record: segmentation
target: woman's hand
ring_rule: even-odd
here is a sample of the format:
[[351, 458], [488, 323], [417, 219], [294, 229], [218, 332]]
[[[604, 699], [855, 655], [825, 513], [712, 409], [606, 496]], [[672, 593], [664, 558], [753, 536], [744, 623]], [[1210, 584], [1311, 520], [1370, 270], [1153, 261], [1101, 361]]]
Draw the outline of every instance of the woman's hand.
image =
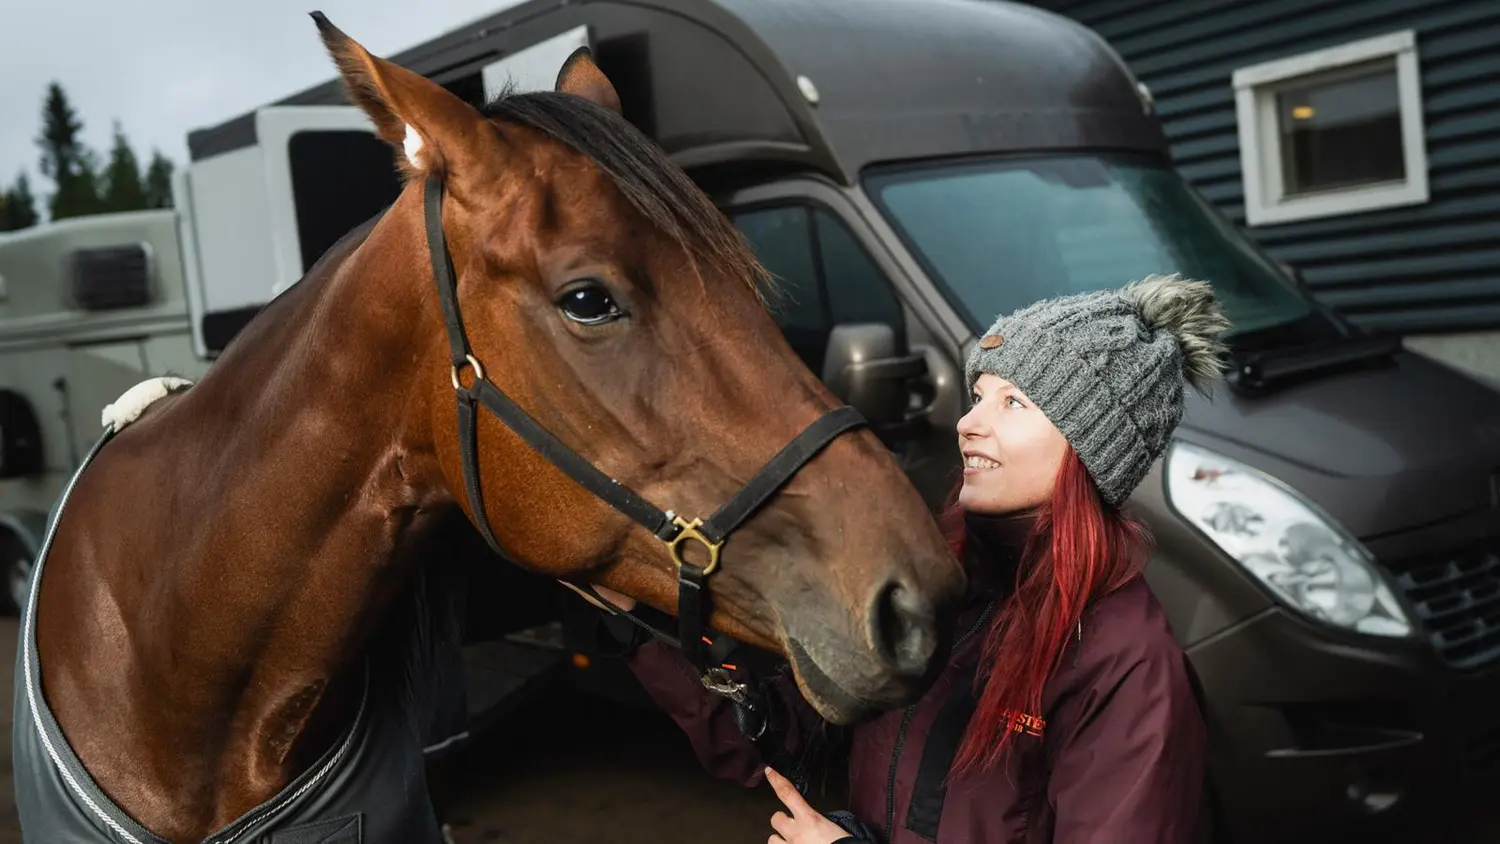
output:
[[[594, 585], [593, 589], [603, 598], [613, 604], [615, 609], [628, 612], [636, 606], [635, 599], [602, 586]], [[602, 610], [609, 611], [609, 607], [603, 606], [599, 601], [576, 586], [570, 583], [560, 581], [558, 582], [577, 593], [591, 604]]]
[[768, 780], [778, 798], [791, 813], [777, 812], [771, 817], [771, 824], [776, 833], [768, 838], [768, 844], [830, 844], [850, 837], [847, 831], [812, 808], [790, 782], [769, 767], [765, 771]]

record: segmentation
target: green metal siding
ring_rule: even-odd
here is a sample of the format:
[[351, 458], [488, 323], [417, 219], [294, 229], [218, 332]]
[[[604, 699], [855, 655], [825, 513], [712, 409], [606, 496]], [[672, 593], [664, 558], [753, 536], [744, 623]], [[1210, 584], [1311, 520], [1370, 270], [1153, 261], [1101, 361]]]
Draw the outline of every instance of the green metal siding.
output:
[[1362, 325], [1387, 332], [1500, 329], [1500, 2], [1492, 0], [1043, 0], [1033, 3], [1089, 25], [1109, 41], [1152, 92], [1179, 169], [1234, 222], [1245, 224], [1232, 74], [1237, 68], [1404, 29], [1415, 30], [1422, 88], [1431, 200], [1423, 205], [1258, 227], [1247, 231], [1276, 258], [1297, 266], [1318, 297]]

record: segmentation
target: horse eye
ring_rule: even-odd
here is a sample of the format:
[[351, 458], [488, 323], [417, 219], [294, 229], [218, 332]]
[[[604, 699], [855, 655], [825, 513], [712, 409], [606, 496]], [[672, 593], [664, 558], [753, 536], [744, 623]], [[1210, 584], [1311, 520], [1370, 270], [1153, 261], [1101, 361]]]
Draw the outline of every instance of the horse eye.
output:
[[591, 284], [568, 291], [558, 300], [557, 305], [570, 320], [586, 325], [598, 325], [614, 321], [624, 315], [610, 294], [601, 287]]

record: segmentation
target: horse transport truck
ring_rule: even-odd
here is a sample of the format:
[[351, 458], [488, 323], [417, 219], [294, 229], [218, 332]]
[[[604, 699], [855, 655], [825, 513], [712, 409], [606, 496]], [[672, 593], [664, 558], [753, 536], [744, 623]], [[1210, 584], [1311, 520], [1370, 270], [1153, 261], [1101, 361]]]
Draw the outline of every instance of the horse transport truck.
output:
[[[1214, 283], [1234, 324], [1230, 388], [1210, 402], [1192, 398], [1176, 441], [1128, 504], [1158, 541], [1147, 574], [1196, 673], [1210, 734], [1209, 814], [1219, 841], [1313, 840], [1374, 834], [1500, 772], [1500, 391], [1384, 336], [1365, 333], [1317, 301], [1175, 172], [1150, 94], [1098, 34], [1058, 15], [1001, 0], [529, 0], [390, 57], [478, 106], [505, 88], [549, 88], [565, 56], [587, 45], [619, 93], [626, 118], [662, 146], [714, 199], [792, 296], [776, 319], [803, 362], [867, 417], [932, 507], [939, 507], [960, 469], [952, 429], [964, 406], [961, 372], [966, 352], [995, 315], [1047, 296], [1110, 287], [1153, 273], [1180, 273]], [[0, 241], [0, 534], [12, 595], [23, 589], [42, 519], [81, 450], [97, 436], [98, 410], [141, 376], [202, 371], [269, 299], [296, 282], [343, 233], [381, 211], [401, 189], [391, 151], [332, 79], [188, 136], [191, 161], [174, 183], [175, 210], [62, 222]], [[443, 739], [451, 747], [539, 688], [558, 682], [641, 701], [627, 674], [592, 650], [595, 612], [554, 584], [497, 563], [472, 570], [466, 666], [472, 720]]]

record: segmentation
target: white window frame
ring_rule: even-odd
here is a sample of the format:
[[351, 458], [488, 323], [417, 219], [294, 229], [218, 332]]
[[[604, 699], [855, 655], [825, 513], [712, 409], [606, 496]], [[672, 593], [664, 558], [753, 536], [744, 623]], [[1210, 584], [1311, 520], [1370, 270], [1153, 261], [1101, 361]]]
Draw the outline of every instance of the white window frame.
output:
[[[1425, 135], [1418, 55], [1414, 30], [1405, 30], [1239, 69], [1233, 74], [1247, 225], [1253, 226], [1329, 217], [1425, 203], [1429, 196]], [[1288, 197], [1284, 190], [1276, 94], [1292, 84], [1303, 85], [1364, 63], [1394, 57], [1405, 163], [1404, 180], [1328, 190]]]

